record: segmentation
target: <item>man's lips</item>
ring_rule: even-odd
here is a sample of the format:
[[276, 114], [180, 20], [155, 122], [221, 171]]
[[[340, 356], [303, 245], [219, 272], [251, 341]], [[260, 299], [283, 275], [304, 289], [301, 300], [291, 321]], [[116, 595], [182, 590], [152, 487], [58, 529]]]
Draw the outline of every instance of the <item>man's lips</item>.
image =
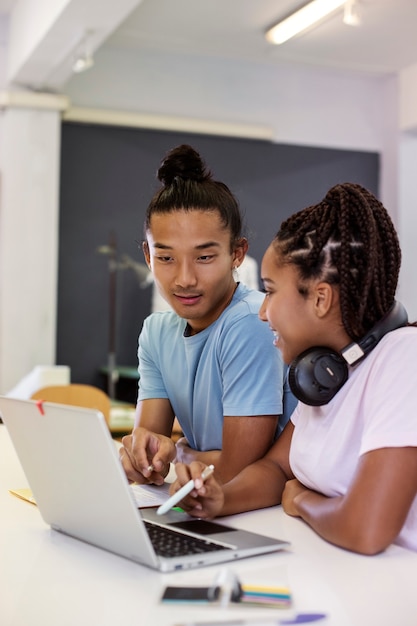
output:
[[194, 304], [200, 300], [201, 296], [201, 294], [174, 294], [176, 299], [183, 304], [188, 305], [190, 305]]

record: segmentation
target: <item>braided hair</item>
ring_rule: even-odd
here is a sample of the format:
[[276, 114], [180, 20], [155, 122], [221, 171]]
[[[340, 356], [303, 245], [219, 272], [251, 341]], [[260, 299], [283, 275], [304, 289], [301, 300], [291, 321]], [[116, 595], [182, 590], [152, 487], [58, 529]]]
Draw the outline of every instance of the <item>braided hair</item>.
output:
[[358, 184], [344, 183], [332, 187], [320, 203], [306, 208], [284, 221], [274, 240], [279, 262], [294, 264], [298, 269], [301, 281], [300, 292], [306, 294], [308, 290], [307, 282], [311, 279], [320, 279], [339, 287], [342, 322], [348, 335], [355, 340], [360, 339], [387, 313], [394, 301], [401, 261], [401, 253], [397, 233], [387, 211], [372, 193]]
[[231, 249], [241, 240], [242, 224], [242, 219], [238, 203], [231, 191], [224, 183], [214, 180], [198, 152], [188, 145], [183, 144], [171, 150], [162, 161], [157, 174], [158, 180], [162, 182], [162, 186], [153, 197], [147, 209], [144, 228], [146, 232], [150, 230], [152, 215], [177, 211], [205, 211], [218, 212], [225, 229], [229, 229], [231, 234]]

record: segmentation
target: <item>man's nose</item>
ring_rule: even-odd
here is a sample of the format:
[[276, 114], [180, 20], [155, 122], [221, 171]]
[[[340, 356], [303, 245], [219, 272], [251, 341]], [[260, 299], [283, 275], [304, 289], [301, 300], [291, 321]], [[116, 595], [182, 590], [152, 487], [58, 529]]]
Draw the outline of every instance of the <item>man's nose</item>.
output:
[[177, 273], [176, 278], [176, 282], [179, 286], [184, 287], [195, 285], [197, 281], [196, 269], [193, 262], [184, 261], [179, 264]]

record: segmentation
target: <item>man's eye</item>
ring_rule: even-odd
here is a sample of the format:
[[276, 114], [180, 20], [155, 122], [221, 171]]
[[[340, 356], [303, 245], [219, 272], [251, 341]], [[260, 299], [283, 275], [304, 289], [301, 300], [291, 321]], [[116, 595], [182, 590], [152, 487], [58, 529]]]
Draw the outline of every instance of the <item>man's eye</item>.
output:
[[204, 261], [208, 261], [212, 259], [213, 257], [214, 259], [213, 255], [204, 255], [199, 257], [199, 260]]

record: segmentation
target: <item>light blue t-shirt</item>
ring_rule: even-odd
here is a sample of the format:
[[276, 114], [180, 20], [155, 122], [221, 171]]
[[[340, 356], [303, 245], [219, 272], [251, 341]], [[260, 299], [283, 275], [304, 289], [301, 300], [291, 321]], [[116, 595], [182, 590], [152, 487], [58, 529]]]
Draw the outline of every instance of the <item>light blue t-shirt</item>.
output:
[[[239, 284], [230, 303], [217, 320], [204, 330], [193, 336], [184, 336], [186, 321], [171, 311], [153, 313], [145, 320], [139, 339], [139, 400], [167, 398], [191, 447], [199, 451], [222, 449], [223, 416], [279, 415], [283, 414], [283, 365], [280, 353], [273, 345], [273, 337], [268, 325], [259, 319], [258, 314], [263, 298], [261, 293]], [[278, 434], [287, 421], [291, 412], [289, 407], [280, 420]]]

